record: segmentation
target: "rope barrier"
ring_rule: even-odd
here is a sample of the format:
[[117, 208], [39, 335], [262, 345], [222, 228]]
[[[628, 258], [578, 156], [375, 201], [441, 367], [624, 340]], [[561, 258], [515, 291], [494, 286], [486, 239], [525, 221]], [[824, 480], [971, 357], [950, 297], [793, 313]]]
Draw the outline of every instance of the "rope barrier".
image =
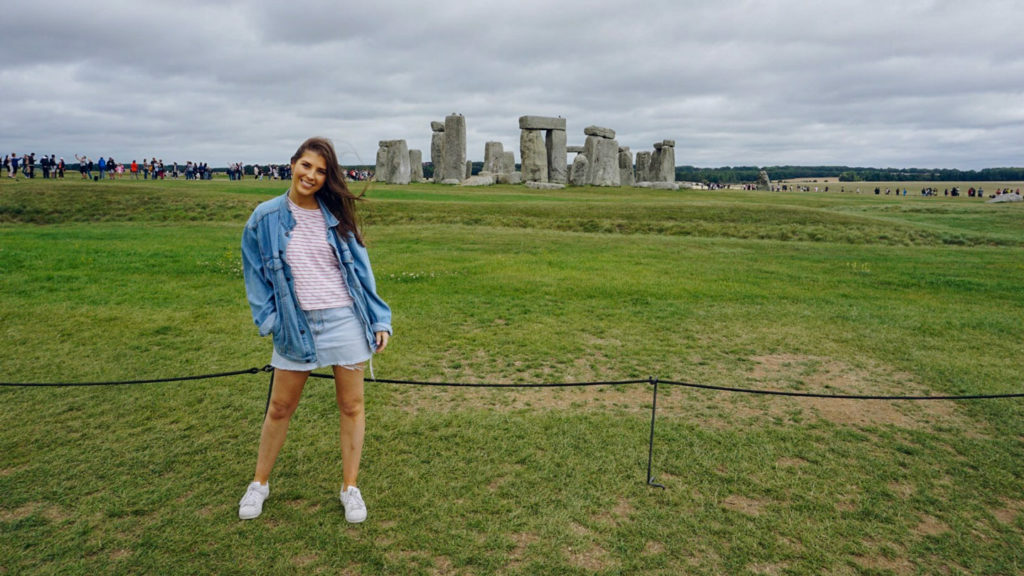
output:
[[91, 382], [67, 383], [20, 383], [0, 382], [0, 387], [72, 387], [95, 386], [109, 386], [143, 384], [176, 382], [179, 381], [188, 381], [219, 378], [247, 374], [258, 374], [261, 370], [257, 368], [248, 368], [250, 369], [236, 371], [201, 375], [157, 379]]
[[[655, 385], [660, 384], [697, 389], [748, 394], [811, 398], [859, 400], [910, 401], [939, 400], [949, 401], [1024, 398], [1024, 393], [916, 396], [896, 395], [858, 395], [815, 393], [756, 389], [700, 384], [681, 381], [673, 381], [651, 377], [643, 379], [557, 383], [478, 383], [432, 382], [409, 380], [374, 378], [367, 378], [368, 381], [389, 384], [440, 387], [497, 388], [557, 388], [603, 386], [619, 386], [645, 383]], [[251, 368], [228, 372], [167, 378], [114, 381], [84, 382], [40, 382], [28, 383], [0, 382], [0, 387], [61, 387], [106, 386], [163, 383], [211, 379], [273, 371], [272, 366], [267, 365], [262, 368]], [[309, 377], [328, 379], [333, 379], [333, 375], [329, 374], [311, 373]]]
[[875, 395], [857, 395], [810, 393], [784, 391], [750, 389], [669, 381], [661, 380], [663, 384], [699, 389], [761, 395], [768, 395], [794, 397], [834, 399], [862, 400], [911, 401], [942, 400], [951, 401], [993, 399], [1020, 398], [1024, 397], [1024, 393], [957, 395], [923, 396]]
[[[859, 400], [908, 401], [942, 400], [949, 401], [1002, 399], [1024, 397], [1024, 393], [919, 396], [830, 394], [772, 390], [763, 390], [700, 384], [649, 377], [645, 379], [568, 383], [529, 383], [507, 384], [434, 382], [370, 378], [372, 382], [390, 384], [441, 387], [503, 388], [556, 388], [594, 386], [616, 386], [646, 383], [652, 385], [651, 418], [646, 482], [648, 486], [664, 489], [664, 485], [655, 483], [652, 474], [658, 390], [659, 384], [714, 391], [749, 394], [808, 398]], [[269, 408], [273, 386], [273, 366], [267, 365], [262, 368], [251, 368], [237, 371], [171, 378], [98, 382], [66, 383], [18, 383], [0, 382], [0, 387], [42, 387], [105, 386], [161, 383], [202, 380], [263, 372], [271, 373], [265, 412]], [[310, 377], [331, 379], [334, 375], [311, 373]]]

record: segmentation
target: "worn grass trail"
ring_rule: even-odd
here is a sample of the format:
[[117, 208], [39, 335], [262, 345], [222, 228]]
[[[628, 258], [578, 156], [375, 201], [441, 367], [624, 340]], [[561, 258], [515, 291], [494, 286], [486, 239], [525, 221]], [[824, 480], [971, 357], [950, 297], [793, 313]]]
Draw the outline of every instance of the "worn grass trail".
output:
[[[371, 511], [366, 525], [346, 526], [336, 496], [340, 472], [331, 386], [310, 381], [275, 473], [263, 518], [239, 523], [236, 503], [251, 472], [267, 383], [262, 373], [210, 381], [107, 388], [0, 389], [0, 572], [48, 574], [127, 573], [574, 574], [808, 574], [1019, 573], [1024, 567], [1024, 402], [902, 403], [765, 398], [661, 387], [653, 472], [666, 491], [645, 487], [650, 386], [539, 390], [483, 390], [368, 384], [368, 435], [360, 483]], [[1019, 392], [1024, 318], [1024, 209], [939, 198], [883, 198], [849, 195], [576, 189], [541, 193], [518, 187], [472, 190], [427, 186], [370, 188], [364, 214], [378, 284], [396, 313], [393, 345], [373, 362], [379, 377], [436, 381], [527, 383], [662, 377], [712, 384], [835, 393], [942, 394]], [[266, 364], [271, 345], [252, 328], [238, 266], [239, 228], [256, 202], [283, 191], [280, 182], [0, 183], [0, 333], [3, 381], [82, 381], [164, 377], [241, 369]]]

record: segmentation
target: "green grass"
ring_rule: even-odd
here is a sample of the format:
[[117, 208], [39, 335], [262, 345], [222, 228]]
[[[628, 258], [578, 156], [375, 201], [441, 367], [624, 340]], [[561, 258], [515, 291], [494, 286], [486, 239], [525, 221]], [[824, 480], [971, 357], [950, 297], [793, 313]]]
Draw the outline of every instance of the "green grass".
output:
[[[1024, 571], [1024, 405], [1021, 401], [890, 403], [765, 398], [661, 387], [653, 472], [665, 491], [645, 486], [651, 387], [485, 390], [368, 384], [368, 434], [360, 480], [371, 513], [366, 525], [346, 526], [336, 496], [340, 474], [336, 411], [329, 383], [311, 380], [272, 479], [273, 493], [260, 520], [239, 523], [236, 504], [252, 471], [267, 382], [262, 373], [207, 381], [120, 387], [0, 388], [0, 573], [699, 574], [1010, 574]], [[1021, 392], [1024, 310], [1024, 207], [957, 199], [838, 194], [571, 189], [541, 193], [521, 187], [470, 189], [418, 185], [369, 188], [363, 213], [379, 288], [395, 311], [395, 339], [373, 365], [379, 378], [502, 383], [565, 382], [656, 377], [722, 385], [834, 393], [945, 394]], [[238, 263], [241, 225], [257, 202], [284, 191], [281, 182], [69, 182], [0, 182], [0, 336], [4, 381], [94, 381], [191, 375], [263, 366], [271, 347], [252, 327]]]

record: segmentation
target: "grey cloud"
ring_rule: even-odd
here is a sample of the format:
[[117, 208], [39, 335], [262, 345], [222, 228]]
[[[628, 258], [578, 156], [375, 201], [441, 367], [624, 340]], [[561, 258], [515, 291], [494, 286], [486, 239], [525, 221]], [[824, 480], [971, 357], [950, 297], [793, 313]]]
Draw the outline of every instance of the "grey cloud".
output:
[[[48, 18], [25, 18], [0, 37], [0, 100], [9, 121], [0, 135], [0, 147], [12, 150], [86, 151], [123, 157], [160, 155], [222, 164], [231, 161], [283, 162], [298, 142], [313, 132], [333, 137], [342, 155], [372, 163], [379, 139], [406, 138], [412, 148], [429, 149], [429, 122], [454, 111], [466, 115], [470, 158], [480, 159], [487, 139], [518, 149], [517, 117], [526, 113], [567, 117], [570, 143], [582, 141], [582, 127], [593, 123], [616, 129], [620, 143], [641, 151], [662, 138], [676, 138], [679, 164], [839, 164], [972, 167], [1021, 164], [1015, 152], [1024, 119], [1024, 54], [1017, 23], [1018, 3], [1010, 1], [954, 2], [941, 1], [717, 2], [652, 0], [636, 6], [602, 0], [580, 1], [465, 2], [438, 0], [426, 6], [388, 0], [346, 6], [325, 0], [234, 2], [125, 2], [98, 0], [91, 3], [51, 2]], [[17, 0], [12, 11], [39, 12], [38, 5]]]

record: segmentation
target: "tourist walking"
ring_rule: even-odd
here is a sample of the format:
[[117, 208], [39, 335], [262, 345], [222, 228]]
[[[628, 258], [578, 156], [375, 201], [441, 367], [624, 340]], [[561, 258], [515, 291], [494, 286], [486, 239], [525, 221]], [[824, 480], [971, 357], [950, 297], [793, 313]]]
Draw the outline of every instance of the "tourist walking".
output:
[[285, 440], [289, 424], [311, 370], [331, 366], [340, 416], [340, 442], [342, 469], [340, 498], [347, 522], [362, 522], [368, 514], [357, 481], [365, 431], [364, 394], [364, 366], [387, 347], [391, 332], [391, 308], [377, 295], [375, 280], [354, 210], [358, 198], [348, 190], [331, 141], [316, 137], [306, 140], [291, 158], [293, 176], [287, 193], [258, 205], [248, 220], [242, 235], [243, 270], [248, 301], [260, 335], [273, 334], [272, 388], [262, 428], [254, 476], [239, 504], [239, 519], [258, 518], [269, 495], [269, 476]]

